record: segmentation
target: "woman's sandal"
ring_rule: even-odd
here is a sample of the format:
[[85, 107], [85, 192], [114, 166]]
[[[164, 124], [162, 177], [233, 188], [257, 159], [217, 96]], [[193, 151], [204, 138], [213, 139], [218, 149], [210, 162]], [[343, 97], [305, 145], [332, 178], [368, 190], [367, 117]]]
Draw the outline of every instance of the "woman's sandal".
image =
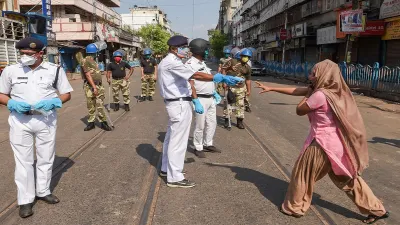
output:
[[283, 210], [280, 206], [279, 211], [285, 215], [290, 216], [297, 218], [300, 218], [304, 215], [294, 214], [289, 214], [283, 211]]
[[[389, 212], [387, 212], [382, 216], [368, 215], [368, 217], [362, 221], [365, 223], [368, 224], [372, 224], [381, 219], [384, 219], [389, 217]], [[370, 221], [368, 220], [372, 219], [374, 220]]]

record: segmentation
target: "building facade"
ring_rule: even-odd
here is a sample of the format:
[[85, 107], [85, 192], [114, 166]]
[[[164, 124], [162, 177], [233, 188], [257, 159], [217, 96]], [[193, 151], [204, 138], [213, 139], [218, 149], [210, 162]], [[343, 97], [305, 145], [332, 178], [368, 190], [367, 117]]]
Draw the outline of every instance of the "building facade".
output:
[[244, 0], [220, 0], [219, 20], [216, 29], [221, 31], [221, 33], [227, 34], [229, 41], [230, 46], [231, 45], [235, 42], [234, 41], [233, 35], [234, 37], [233, 19], [235, 11], [240, 7], [243, 1]]
[[152, 7], [144, 7], [136, 6], [135, 4], [134, 8], [131, 8], [129, 14], [121, 14], [122, 20], [122, 24], [130, 26], [130, 28], [137, 31], [138, 30], [143, 26], [147, 25], [148, 24], [157, 24], [161, 25], [166, 31], [168, 31], [172, 36], [173, 32], [170, 25], [171, 22], [167, 19], [167, 14], [166, 14], [156, 6]]
[[[99, 58], [101, 62], [108, 63], [113, 52], [118, 49], [124, 49], [127, 53], [128, 60], [132, 60], [140, 45], [137, 38], [128, 32], [122, 29], [122, 22], [121, 15], [117, 13], [112, 9], [120, 6], [120, 0], [51, 0], [52, 26], [52, 30], [56, 36], [56, 41], [58, 46], [59, 56], [56, 61], [62, 65], [66, 71], [72, 72], [76, 72], [78, 63], [75, 57], [75, 53], [91, 43], [98, 41], [105, 41], [107, 44], [107, 49], [102, 52]], [[41, 5], [35, 6], [38, 0], [19, 0], [21, 12], [33, 11], [40, 11]]]
[[0, 10], [3, 11], [10, 11], [19, 12], [19, 0], [0, 0]]
[[[347, 61], [351, 63], [358, 63], [371, 65], [378, 61], [381, 65], [396, 66], [400, 65], [400, 9], [400, 2], [389, 0], [369, 0], [359, 1], [358, 5], [353, 7], [351, 0], [243, 0], [243, 4], [233, 13], [233, 44], [242, 47], [255, 47], [258, 60], [269, 60], [291, 62], [317, 62], [324, 59], [330, 59], [336, 62]], [[358, 13], [361, 30], [357, 31], [345, 29], [351, 23], [343, 22], [347, 15], [352, 15], [356, 12]], [[352, 8], [359, 10], [354, 12]], [[353, 22], [351, 26], [357, 23]]]

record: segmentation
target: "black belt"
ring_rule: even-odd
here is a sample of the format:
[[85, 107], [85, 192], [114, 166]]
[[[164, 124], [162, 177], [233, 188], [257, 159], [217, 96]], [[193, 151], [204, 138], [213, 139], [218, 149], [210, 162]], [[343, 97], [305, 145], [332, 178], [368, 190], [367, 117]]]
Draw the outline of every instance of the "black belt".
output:
[[114, 78], [114, 77], [111, 79], [117, 80], [121, 80], [125, 78], [126, 77], [120, 77]]
[[214, 95], [201, 94], [197, 94], [198, 97], [203, 98], [212, 98], [213, 96]]
[[192, 101], [192, 98], [190, 97], [181, 97], [183, 98], [169, 99], [165, 99], [165, 101], [170, 102], [183, 100], [181, 101]]

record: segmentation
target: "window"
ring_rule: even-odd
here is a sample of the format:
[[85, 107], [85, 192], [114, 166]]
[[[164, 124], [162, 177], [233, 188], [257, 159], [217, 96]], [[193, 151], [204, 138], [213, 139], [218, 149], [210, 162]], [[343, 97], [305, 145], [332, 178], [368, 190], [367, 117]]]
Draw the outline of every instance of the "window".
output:
[[76, 22], [76, 18], [69, 18], [69, 22]]
[[325, 2], [326, 8], [325, 6], [325, 10], [332, 10], [333, 9], [334, 1], [335, 0], [326, 0]]
[[41, 17], [31, 17], [30, 19], [29, 28], [32, 33], [39, 34], [43, 35], [46, 34], [46, 19]]

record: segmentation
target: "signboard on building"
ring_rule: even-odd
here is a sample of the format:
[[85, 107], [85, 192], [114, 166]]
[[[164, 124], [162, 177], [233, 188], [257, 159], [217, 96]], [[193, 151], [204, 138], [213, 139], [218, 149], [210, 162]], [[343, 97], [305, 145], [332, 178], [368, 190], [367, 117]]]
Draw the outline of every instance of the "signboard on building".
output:
[[364, 32], [360, 32], [360, 35], [363, 36], [379, 36], [384, 35], [385, 31], [385, 24], [383, 20], [380, 20], [376, 21], [367, 21], [366, 23]]
[[381, 6], [380, 11], [380, 19], [383, 19], [391, 17], [400, 16], [400, 0], [384, 0]]
[[384, 36], [383, 35], [382, 40], [389, 40], [396, 39], [400, 39], [400, 18], [397, 20], [390, 21], [386, 24], [386, 28]]
[[286, 40], [287, 38], [287, 29], [281, 29], [280, 32], [280, 40]]
[[363, 10], [350, 10], [346, 11], [342, 11], [340, 14], [340, 19], [341, 31], [347, 33], [361, 32], [364, 30], [363, 21]]
[[336, 37], [336, 26], [329, 26], [331, 27], [322, 28], [317, 30], [317, 45], [327, 44], [338, 43], [338, 41]]
[[297, 24], [296, 26], [295, 24], [295, 29], [296, 37], [302, 36], [304, 33], [304, 24]]

